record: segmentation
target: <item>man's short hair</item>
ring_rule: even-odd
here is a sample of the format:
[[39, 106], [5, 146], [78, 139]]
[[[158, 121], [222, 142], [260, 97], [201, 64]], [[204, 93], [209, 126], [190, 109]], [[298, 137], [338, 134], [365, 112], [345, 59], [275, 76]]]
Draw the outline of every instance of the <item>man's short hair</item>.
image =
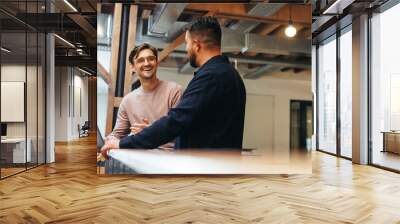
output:
[[190, 33], [191, 37], [195, 37], [200, 41], [204, 43], [208, 46], [219, 47], [221, 47], [221, 29], [220, 25], [215, 17], [208, 16], [206, 17], [200, 17], [194, 20], [190, 25], [187, 30]]
[[129, 58], [128, 56], [128, 61], [132, 64], [134, 64], [134, 59], [136, 59], [140, 52], [146, 49], [148, 49], [152, 51], [157, 60], [158, 60], [158, 52], [156, 48], [151, 45], [147, 43], [144, 43], [140, 45], [135, 47], [130, 53]]

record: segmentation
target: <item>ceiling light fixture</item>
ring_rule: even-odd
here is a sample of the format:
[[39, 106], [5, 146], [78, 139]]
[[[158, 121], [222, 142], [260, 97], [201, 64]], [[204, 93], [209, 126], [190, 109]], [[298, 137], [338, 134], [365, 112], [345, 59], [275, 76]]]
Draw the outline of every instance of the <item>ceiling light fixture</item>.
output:
[[79, 48], [77, 48], [76, 51], [79, 55], [82, 55], [83, 54], [83, 50]]
[[0, 48], [2, 52], [3, 51], [7, 53], [10, 53], [12, 51], [6, 48], [2, 47]]
[[291, 5], [289, 5], [290, 9], [289, 7], [289, 24], [286, 28], [285, 31], [285, 35], [289, 37], [290, 38], [294, 37], [296, 35], [297, 31], [295, 27], [294, 28], [291, 16]]
[[77, 47], [70, 42], [60, 36], [56, 34], [53, 35], [65, 43], [73, 48]]
[[93, 74], [89, 72], [79, 67], [78, 66], [78, 70], [79, 70], [84, 73], [88, 75], [92, 75]]
[[78, 11], [68, 0], [64, 0], [64, 1], [73, 11], [78, 12]]

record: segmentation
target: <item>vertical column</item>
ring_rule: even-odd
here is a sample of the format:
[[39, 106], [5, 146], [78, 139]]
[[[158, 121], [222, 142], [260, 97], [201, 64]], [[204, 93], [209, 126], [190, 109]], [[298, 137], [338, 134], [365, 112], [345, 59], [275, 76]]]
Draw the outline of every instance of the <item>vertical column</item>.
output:
[[129, 62], [127, 62], [130, 52], [135, 46], [136, 34], [136, 28], [137, 20], [138, 6], [136, 5], [132, 5], [130, 6], [129, 19], [129, 23], [128, 38], [126, 55], [125, 64], [126, 62], [125, 74], [124, 95], [128, 94], [131, 91], [132, 79], [131, 71]]
[[317, 113], [316, 100], [317, 91], [316, 82], [316, 78], [317, 70], [316, 72], [317, 60], [317, 49], [315, 45], [312, 45], [312, 88], [313, 116], [313, 125], [312, 144], [312, 150], [316, 150], [316, 131], [317, 121], [316, 117]]
[[112, 132], [113, 125], [114, 103], [115, 92], [116, 88], [116, 84], [118, 64], [118, 56], [120, 41], [121, 21], [122, 7], [122, 3], [116, 3], [114, 10], [113, 29], [111, 51], [111, 63], [110, 68], [111, 82], [109, 85], [108, 98], [107, 103], [106, 126], [105, 137]]
[[127, 47], [128, 39], [129, 14], [130, 12], [130, 5], [126, 4], [123, 4], [122, 9], [121, 23], [120, 34], [120, 43], [118, 53], [118, 65], [116, 81], [116, 86], [115, 97], [123, 97], [124, 93], [124, 86], [125, 76]]
[[[50, 163], [55, 162], [55, 147], [54, 143], [55, 127], [55, 46], [54, 35], [51, 33], [46, 34], [46, 66], [46, 70], [45, 75], [46, 73], [46, 159], [45, 163]], [[46, 12], [54, 12], [54, 5], [49, 2], [46, 3]]]
[[95, 132], [97, 129], [97, 77], [91, 77], [90, 75], [88, 82], [88, 110], [90, 126], [90, 130], [91, 132]]
[[337, 29], [336, 34], [336, 154], [337, 156], [341, 156], [341, 90], [340, 86], [341, 80], [341, 73], [340, 52], [340, 41], [341, 31]]
[[368, 85], [368, 15], [362, 15], [359, 17], [354, 19], [352, 26], [353, 31], [352, 38], [352, 71], [353, 75], [352, 80], [352, 93], [353, 97], [352, 104], [352, 156], [354, 163], [363, 164], [368, 164]]
[[55, 74], [54, 70], [55, 66], [55, 59], [54, 50], [55, 46], [54, 41], [54, 34], [47, 34], [46, 37], [46, 116], [46, 159], [46, 163], [50, 163], [55, 161], [54, 135], [55, 131]]

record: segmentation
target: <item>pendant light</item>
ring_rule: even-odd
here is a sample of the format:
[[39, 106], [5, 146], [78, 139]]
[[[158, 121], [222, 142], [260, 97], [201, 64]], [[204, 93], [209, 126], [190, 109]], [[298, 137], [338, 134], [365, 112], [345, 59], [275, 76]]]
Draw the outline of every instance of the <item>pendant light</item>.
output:
[[286, 28], [285, 31], [285, 35], [290, 38], [294, 37], [296, 35], [297, 31], [295, 27], [294, 28], [291, 16], [291, 5], [289, 5], [289, 24]]

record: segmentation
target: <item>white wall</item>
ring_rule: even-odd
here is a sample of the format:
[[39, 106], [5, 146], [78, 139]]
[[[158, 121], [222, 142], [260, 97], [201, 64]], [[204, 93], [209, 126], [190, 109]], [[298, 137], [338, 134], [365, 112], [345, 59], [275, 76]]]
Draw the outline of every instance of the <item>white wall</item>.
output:
[[[1, 80], [4, 81], [18, 81], [25, 82], [25, 69], [26, 69], [25, 65], [20, 65], [16, 64], [14, 65], [2, 65], [1, 68]], [[25, 137], [25, 123], [23, 122], [9, 122], [11, 123], [7, 123], [7, 136], [10, 137]], [[7, 108], [1, 108], [1, 110], [7, 110]]]
[[[25, 67], [25, 65], [11, 64], [6, 65], [2, 65], [1, 70], [1, 81], [8, 81], [13, 82], [11, 81], [26, 82], [25, 77], [27, 71], [29, 75], [32, 74], [36, 74], [36, 67], [30, 66]], [[25, 130], [26, 122], [7, 122], [7, 137], [25, 137]], [[31, 102], [35, 102], [31, 107], [35, 107], [36, 109], [36, 89], [28, 88], [27, 101], [28, 107]], [[30, 128], [34, 126], [30, 123], [35, 120], [35, 124], [37, 117], [36, 113], [31, 113], [31, 108], [28, 109], [27, 118], [28, 122], [30, 122], [28, 126], [28, 138], [30, 133]], [[29, 80], [29, 85], [32, 85], [36, 86], [36, 80]], [[8, 110], [8, 108], [1, 108], [1, 110]], [[33, 128], [36, 130], [36, 127]]]
[[[244, 79], [247, 95], [244, 141], [243, 147], [247, 148], [251, 147], [264, 148], [288, 149], [290, 146], [290, 100], [294, 99], [299, 100], [312, 100], [311, 85], [311, 75], [309, 74], [309, 79], [294, 80], [286, 77], [283, 79], [277, 78], [277, 76], [268, 76], [253, 80]], [[193, 75], [186, 75], [178, 74], [176, 70], [163, 68], [159, 68], [158, 75], [160, 79], [172, 81], [176, 82], [186, 87]], [[297, 74], [291, 74], [293, 77]]]
[[[44, 127], [45, 123], [44, 118], [44, 86], [42, 68], [41, 66], [38, 67], [29, 65], [25, 67], [25, 64], [3, 64], [1, 67], [1, 81], [18, 82], [24, 82], [26, 85], [26, 107], [22, 106], [22, 113], [26, 113], [27, 118], [26, 121], [20, 122], [7, 122], [7, 137], [12, 138], [24, 138], [25, 134], [29, 140], [32, 154], [32, 161], [36, 162], [36, 157], [39, 158], [39, 164], [44, 162], [44, 153], [45, 147], [44, 136], [45, 132]], [[1, 108], [2, 112], [9, 113], [13, 113], [12, 108]], [[23, 90], [21, 94], [25, 94]], [[36, 153], [40, 153], [38, 157]], [[7, 96], [2, 95], [2, 98]]]
[[55, 72], [55, 126], [55, 141], [67, 141], [79, 138], [78, 137], [78, 124], [83, 125], [88, 119], [88, 79], [80, 71], [75, 68], [69, 67], [56, 67]]

